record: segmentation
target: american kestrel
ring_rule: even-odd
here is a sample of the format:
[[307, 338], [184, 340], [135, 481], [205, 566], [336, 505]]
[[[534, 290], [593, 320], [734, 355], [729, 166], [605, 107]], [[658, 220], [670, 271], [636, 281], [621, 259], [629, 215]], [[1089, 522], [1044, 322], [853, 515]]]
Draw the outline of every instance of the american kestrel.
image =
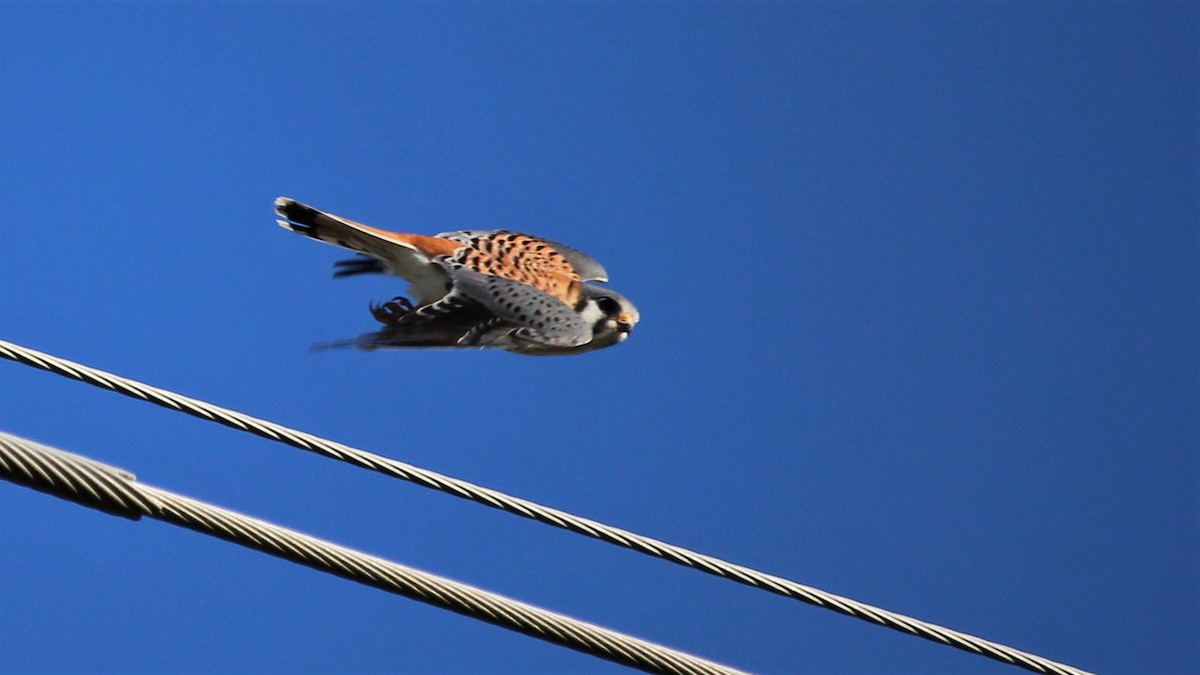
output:
[[596, 260], [572, 248], [534, 236], [503, 230], [483, 230], [448, 232], [430, 236], [383, 231], [280, 196], [274, 203], [281, 227], [363, 255], [335, 263], [335, 278], [373, 272], [397, 275], [409, 281], [412, 300], [402, 297], [371, 307], [372, 314], [384, 327], [344, 343], [366, 349], [394, 347], [495, 347], [522, 354], [541, 355], [575, 354], [611, 346], [625, 340], [640, 318], [636, 307], [619, 293], [585, 282], [607, 280], [607, 273]]

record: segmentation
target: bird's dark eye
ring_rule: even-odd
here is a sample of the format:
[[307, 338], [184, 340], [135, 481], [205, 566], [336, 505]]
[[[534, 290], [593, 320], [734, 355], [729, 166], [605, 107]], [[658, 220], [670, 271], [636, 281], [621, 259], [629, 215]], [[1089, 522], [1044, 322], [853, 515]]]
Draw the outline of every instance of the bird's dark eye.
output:
[[609, 296], [599, 296], [596, 300], [598, 308], [606, 314], [613, 314], [620, 310], [619, 303], [613, 298]]

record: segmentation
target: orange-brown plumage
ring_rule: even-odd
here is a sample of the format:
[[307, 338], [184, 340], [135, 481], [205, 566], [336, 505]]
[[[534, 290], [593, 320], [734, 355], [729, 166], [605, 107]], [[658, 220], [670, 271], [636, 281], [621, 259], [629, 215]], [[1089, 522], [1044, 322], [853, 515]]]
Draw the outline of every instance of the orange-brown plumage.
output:
[[435, 278], [445, 274], [433, 261], [442, 256], [482, 274], [496, 276], [532, 286], [547, 293], [573, 307], [579, 301], [583, 279], [580, 273], [564, 255], [549, 242], [532, 236], [502, 230], [456, 233], [452, 235], [434, 236], [388, 231], [316, 209], [285, 198], [277, 201], [277, 212], [286, 219], [280, 224], [315, 238], [359, 252], [385, 262], [394, 271], [422, 288], [430, 298], [443, 295], [433, 290]]
[[486, 236], [472, 238], [450, 258], [482, 273], [506, 278], [533, 286], [553, 295], [572, 307], [579, 299], [581, 279], [579, 274], [565, 257], [541, 240], [525, 235], [502, 231]]
[[443, 255], [452, 255], [463, 245], [458, 242], [440, 237], [424, 235], [402, 233], [383, 230], [352, 221], [359, 230], [371, 233], [380, 238], [411, 246], [431, 258]]
[[472, 238], [465, 243], [441, 237], [385, 231], [355, 222], [355, 226], [380, 238], [411, 246], [430, 258], [444, 255], [481, 273], [497, 276], [528, 284], [545, 291], [571, 305], [578, 301], [581, 281], [578, 273], [564, 256], [540, 240], [526, 235], [508, 232], [499, 232], [486, 236]]

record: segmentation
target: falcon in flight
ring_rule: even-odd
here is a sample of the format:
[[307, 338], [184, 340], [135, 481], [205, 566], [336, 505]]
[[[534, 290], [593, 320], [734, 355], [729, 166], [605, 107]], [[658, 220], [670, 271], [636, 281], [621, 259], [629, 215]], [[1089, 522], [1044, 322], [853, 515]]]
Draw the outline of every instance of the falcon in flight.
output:
[[596, 260], [572, 248], [534, 236], [502, 230], [479, 230], [442, 233], [430, 236], [383, 231], [280, 196], [274, 203], [281, 227], [359, 253], [359, 257], [335, 264], [335, 278], [373, 272], [397, 275], [409, 281], [411, 300], [402, 296], [370, 308], [383, 328], [339, 344], [371, 349], [394, 347], [495, 347], [522, 354], [541, 355], [575, 354], [611, 346], [625, 340], [640, 318], [636, 307], [619, 293], [586, 282], [607, 281], [606, 271]]

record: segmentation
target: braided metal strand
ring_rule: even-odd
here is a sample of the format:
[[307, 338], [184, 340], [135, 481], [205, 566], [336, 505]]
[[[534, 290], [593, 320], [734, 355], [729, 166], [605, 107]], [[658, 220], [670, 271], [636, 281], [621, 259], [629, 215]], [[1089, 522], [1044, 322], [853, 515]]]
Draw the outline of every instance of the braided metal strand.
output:
[[194, 399], [0, 340], [0, 356], [11, 360], [252, 433], [518, 515], [615, 544], [826, 609], [1033, 671], [1061, 675], [1082, 675], [1086, 671], [958, 631], [925, 622], [677, 546], [466, 482]]
[[0, 478], [110, 513], [135, 518], [144, 515], [254, 549], [334, 575], [446, 609], [572, 649], [649, 672], [682, 674], [731, 675], [741, 671], [449, 580], [138, 482], [132, 474], [68, 453], [0, 432]]
[[150, 513], [151, 505], [136, 492], [128, 487], [128, 482], [136, 479], [133, 475], [110, 466], [0, 432], [0, 475], [11, 482], [112, 514], [135, 520]]

